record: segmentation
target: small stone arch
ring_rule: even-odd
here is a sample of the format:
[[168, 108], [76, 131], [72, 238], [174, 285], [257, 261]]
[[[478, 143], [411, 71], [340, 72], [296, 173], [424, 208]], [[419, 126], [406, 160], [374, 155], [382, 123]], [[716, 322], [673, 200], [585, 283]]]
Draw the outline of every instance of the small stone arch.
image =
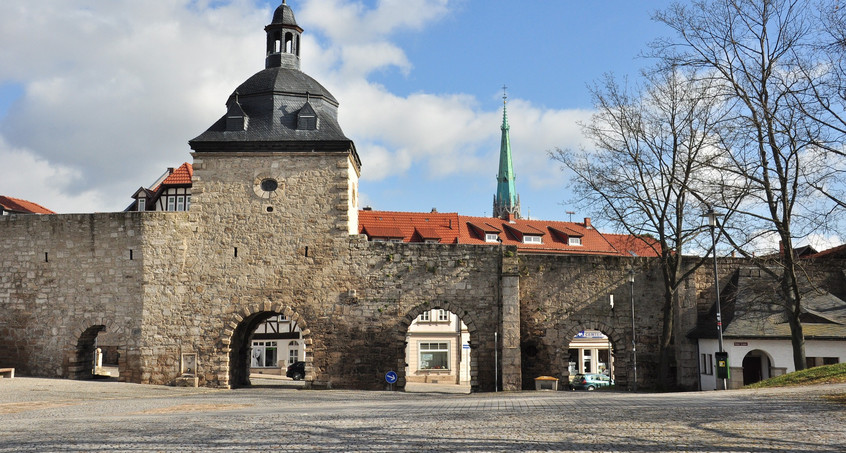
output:
[[[70, 329], [70, 337], [68, 344], [73, 345], [66, 350], [66, 364], [63, 368], [63, 377], [71, 379], [92, 379], [94, 376], [95, 360], [94, 356], [97, 336], [102, 332], [110, 332], [118, 335], [124, 340], [118, 345], [119, 351], [125, 351], [126, 339], [121, 334], [124, 330], [115, 326], [109, 318], [99, 317], [76, 323], [75, 327]], [[119, 368], [122, 373], [125, 369], [125, 354], [120, 354]]]
[[[600, 331], [609, 338], [613, 348], [616, 352], [615, 361], [615, 378], [619, 387], [628, 387], [628, 369], [632, 352], [631, 348], [626, 341], [625, 332], [621, 332], [606, 320], [591, 318], [584, 318], [580, 320], [569, 322], [565, 325], [559, 326], [557, 338], [565, 341], [568, 346], [573, 338], [580, 332], [584, 330], [593, 330]], [[569, 353], [567, 349], [562, 346], [560, 349], [561, 352], [556, 359], [560, 364], [566, 364], [569, 360]], [[569, 376], [569, 368], [565, 365], [560, 366], [562, 377], [568, 380]]]
[[307, 383], [314, 380], [311, 331], [306, 322], [293, 308], [282, 303], [273, 303], [268, 302], [261, 304], [253, 304], [245, 307], [230, 316], [228, 322], [225, 323], [218, 341], [220, 351], [225, 359], [219, 376], [221, 380], [218, 384], [223, 387], [236, 388], [250, 385], [249, 376], [249, 360], [250, 337], [257, 326], [269, 317], [280, 314], [293, 321], [297, 322], [301, 330], [301, 340], [304, 346], [304, 358]]
[[425, 311], [439, 309], [446, 310], [456, 315], [466, 325], [470, 339], [470, 381], [471, 391], [475, 392], [479, 390], [478, 373], [478, 358], [474, 352], [478, 346], [478, 330], [477, 323], [472, 313], [456, 303], [443, 301], [444, 302], [425, 302], [413, 307], [399, 321], [396, 329], [397, 335], [395, 339], [397, 345], [398, 357], [397, 367], [398, 379], [397, 386], [403, 389], [406, 383], [405, 367], [406, 359], [405, 355], [407, 334], [410, 326], [417, 317]]

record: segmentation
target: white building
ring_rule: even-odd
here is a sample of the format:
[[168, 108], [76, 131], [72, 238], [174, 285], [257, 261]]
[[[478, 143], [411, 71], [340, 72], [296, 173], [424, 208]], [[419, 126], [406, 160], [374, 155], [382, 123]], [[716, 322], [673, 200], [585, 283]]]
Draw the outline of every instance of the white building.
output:
[[406, 341], [406, 378], [408, 382], [470, 385], [470, 339], [467, 326], [454, 314], [441, 308], [422, 312], [412, 323], [408, 330]]
[[[766, 379], [795, 371], [790, 330], [783, 307], [778, 304], [778, 294], [773, 281], [757, 268], [741, 268], [724, 291], [721, 307], [723, 322], [723, 348], [728, 354], [730, 377], [726, 382], [728, 389], [737, 388]], [[846, 302], [815, 286], [806, 283], [802, 301], [801, 319], [805, 341], [806, 366], [811, 367], [846, 362]], [[718, 331], [716, 321], [716, 308], [712, 307], [709, 313], [700, 315], [698, 327], [688, 335], [698, 341], [699, 357], [700, 386], [702, 390], [714, 390], [723, 386], [717, 376], [715, 355], [719, 349]]]
[[258, 325], [252, 336], [250, 356], [250, 365], [251, 373], [262, 374], [286, 374], [287, 366], [298, 361], [304, 360], [304, 354], [305, 346], [301, 338], [301, 330], [295, 321], [288, 319], [283, 315], [277, 315], [269, 318]]

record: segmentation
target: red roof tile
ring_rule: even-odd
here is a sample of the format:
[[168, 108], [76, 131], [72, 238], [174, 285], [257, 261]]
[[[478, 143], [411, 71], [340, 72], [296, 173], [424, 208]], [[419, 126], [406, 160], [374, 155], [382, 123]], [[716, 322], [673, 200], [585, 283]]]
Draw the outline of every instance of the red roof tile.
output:
[[457, 213], [440, 213], [436, 212], [424, 213], [361, 210], [359, 214], [359, 221], [360, 233], [365, 234], [372, 238], [397, 238], [401, 237], [403, 242], [421, 242], [427, 239], [439, 239], [441, 243], [456, 243], [459, 234], [458, 217]]
[[179, 185], [186, 184], [190, 185], [192, 183], [193, 169], [192, 164], [186, 162], [179, 167], [162, 182], [162, 185]]
[[842, 258], [846, 258], [846, 244], [838, 246], [824, 250], [814, 254], [803, 256], [802, 258], [816, 259], [819, 258], [833, 258], [837, 259]]
[[[572, 222], [516, 219], [511, 222], [496, 218], [459, 216], [462, 228], [459, 243], [492, 245], [493, 243], [485, 241], [484, 237], [480, 238], [478, 234], [472, 234], [470, 226], [486, 224], [501, 229], [499, 237], [503, 245], [516, 245], [520, 252], [585, 254], [602, 255], [622, 255], [594, 228], [587, 228], [585, 224]], [[533, 235], [542, 235], [542, 244], [523, 243], [522, 235], [526, 234]], [[582, 237], [582, 245], [569, 245], [566, 236]]]
[[[455, 213], [429, 213], [395, 212], [364, 210], [359, 212], [360, 232], [372, 238], [402, 238], [402, 242], [420, 242], [433, 239], [439, 239], [441, 243], [454, 243], [488, 245], [497, 245], [501, 243], [486, 242], [486, 234], [496, 234], [503, 245], [514, 245], [522, 252], [631, 256], [655, 256], [656, 254], [643, 239], [633, 239], [626, 235], [604, 235], [588, 224], [570, 222], [535, 220], [517, 220], [509, 221], [496, 218], [461, 216]], [[523, 235], [542, 236], [542, 243], [523, 243]], [[581, 237], [581, 245], [569, 245], [569, 237]], [[613, 237], [612, 242], [606, 236]]]
[[656, 239], [649, 237], [639, 237], [622, 234], [604, 234], [605, 238], [623, 255], [638, 256], [659, 256], [661, 248]]
[[0, 206], [2, 206], [4, 210], [15, 213], [53, 214], [55, 214], [55, 212], [35, 203], [20, 199], [4, 196], [0, 196]]

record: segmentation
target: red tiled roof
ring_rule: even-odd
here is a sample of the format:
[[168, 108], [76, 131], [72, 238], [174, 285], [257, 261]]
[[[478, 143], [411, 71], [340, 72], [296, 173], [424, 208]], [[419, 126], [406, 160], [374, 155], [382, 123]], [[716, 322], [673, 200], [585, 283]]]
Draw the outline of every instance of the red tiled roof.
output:
[[439, 239], [439, 243], [456, 243], [459, 234], [458, 217], [457, 213], [441, 213], [435, 212], [425, 213], [361, 210], [359, 214], [359, 223], [360, 233], [365, 234], [372, 238], [402, 238], [403, 242], [423, 241], [427, 239]]
[[[498, 235], [503, 245], [516, 245], [521, 252], [585, 254], [600, 255], [622, 255], [598, 231], [581, 223], [557, 221], [516, 219], [510, 222], [502, 219], [494, 218], [460, 216], [462, 230], [459, 243], [492, 245], [485, 238], [473, 233], [468, 226], [486, 224], [501, 229], [502, 233]], [[542, 244], [531, 244], [523, 243], [523, 234], [534, 235], [542, 235]], [[574, 237], [582, 237], [582, 245], [570, 245], [566, 239], [561, 233]]]
[[[486, 241], [486, 234], [496, 234], [503, 245], [516, 245], [521, 252], [582, 254], [626, 256], [656, 256], [643, 239], [636, 239], [626, 235], [604, 235], [586, 223], [536, 220], [515, 220], [511, 221], [495, 218], [461, 216], [455, 213], [424, 213], [363, 210], [359, 212], [360, 233], [365, 234], [372, 238], [402, 238], [402, 242], [422, 242], [428, 239], [439, 239], [441, 243], [454, 243], [488, 245], [501, 244]], [[542, 244], [523, 244], [523, 235], [542, 236]], [[569, 245], [569, 237], [580, 237], [582, 245]]]
[[193, 168], [192, 164], [186, 162], [176, 169], [162, 182], [162, 185], [171, 185], [192, 184]]
[[18, 213], [51, 214], [55, 214], [55, 212], [35, 203], [20, 199], [4, 196], [0, 196], [0, 206], [2, 206], [4, 210], [11, 212]]
[[812, 259], [823, 258], [846, 258], [846, 243], [826, 250], [824, 250], [814, 254], [803, 256], [802, 258]]
[[402, 230], [392, 225], [370, 225], [362, 227], [362, 232], [370, 237], [399, 239], [404, 237]]
[[659, 256], [661, 248], [656, 239], [649, 237], [639, 237], [622, 234], [604, 234], [605, 238], [623, 255], [638, 256]]

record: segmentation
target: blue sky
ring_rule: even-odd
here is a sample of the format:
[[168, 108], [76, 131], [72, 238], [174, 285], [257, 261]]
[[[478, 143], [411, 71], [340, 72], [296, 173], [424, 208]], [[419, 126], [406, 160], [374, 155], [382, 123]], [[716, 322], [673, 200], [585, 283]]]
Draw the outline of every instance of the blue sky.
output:
[[[577, 220], [589, 214], [569, 195], [569, 176], [546, 157], [549, 149], [588, 146], [577, 123], [591, 118], [591, 100], [587, 86], [607, 72], [634, 79], [651, 62], [639, 57], [650, 41], [670, 32], [650, 18], [655, 11], [669, 6], [670, 0], [537, 1], [471, 0], [289, 0], [302, 29], [302, 69], [326, 86], [341, 103], [339, 114], [344, 133], [355, 142], [363, 162], [360, 203], [381, 210], [458, 212], [465, 215], [490, 215], [498, 162], [503, 85], [508, 85], [508, 109], [517, 186], [524, 216], [541, 219]], [[190, 160], [188, 142], [224, 114], [224, 103], [233, 89], [264, 66], [264, 27], [281, 1], [244, 0], [5, 0], [0, 22], [0, 194], [32, 200], [61, 213], [119, 211], [129, 204], [134, 190], [155, 180], [164, 170]]]

